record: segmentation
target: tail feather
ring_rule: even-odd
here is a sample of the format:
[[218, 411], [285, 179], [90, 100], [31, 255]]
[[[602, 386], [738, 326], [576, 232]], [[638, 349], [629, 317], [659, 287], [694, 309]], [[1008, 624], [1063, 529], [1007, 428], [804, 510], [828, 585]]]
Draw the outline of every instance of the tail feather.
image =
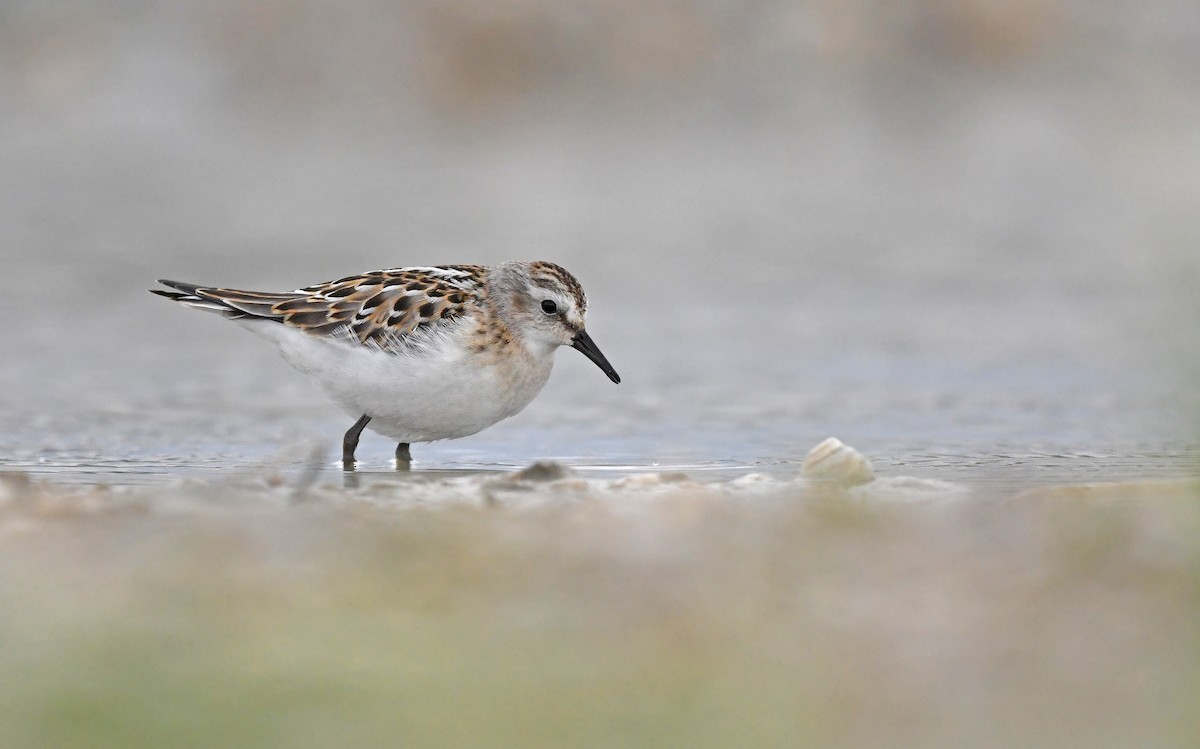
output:
[[149, 292], [178, 302], [182, 302], [186, 299], [187, 295], [182, 293], [157, 289], [150, 289]]
[[218, 313], [230, 319], [258, 318], [278, 321], [283, 317], [271, 308], [276, 303], [293, 298], [295, 294], [264, 294], [225, 289], [163, 279], [157, 281], [175, 291], [151, 289], [150, 292], [190, 307]]
[[[165, 279], [158, 279], [157, 282], [161, 284], [177, 290], [187, 295], [195, 295], [197, 291], [201, 288], [199, 285]], [[160, 291], [153, 291], [155, 293], [164, 294]]]

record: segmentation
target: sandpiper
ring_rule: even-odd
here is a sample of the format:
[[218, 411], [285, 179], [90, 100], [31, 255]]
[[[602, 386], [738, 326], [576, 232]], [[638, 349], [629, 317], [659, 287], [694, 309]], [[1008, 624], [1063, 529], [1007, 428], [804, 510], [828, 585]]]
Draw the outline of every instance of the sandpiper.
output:
[[286, 361], [311, 378], [356, 421], [343, 436], [343, 468], [353, 470], [359, 436], [365, 427], [398, 441], [395, 455], [398, 468], [411, 464], [410, 443], [469, 436], [524, 409], [548, 381], [556, 348], [569, 344], [593, 361], [616, 384], [621, 380], [584, 328], [587, 299], [579, 282], [566, 269], [549, 262], [506, 262], [497, 266], [459, 265], [405, 267], [373, 271], [282, 293], [255, 292], [159, 280], [173, 291], [151, 290], [187, 306], [219, 313], [272, 342]]

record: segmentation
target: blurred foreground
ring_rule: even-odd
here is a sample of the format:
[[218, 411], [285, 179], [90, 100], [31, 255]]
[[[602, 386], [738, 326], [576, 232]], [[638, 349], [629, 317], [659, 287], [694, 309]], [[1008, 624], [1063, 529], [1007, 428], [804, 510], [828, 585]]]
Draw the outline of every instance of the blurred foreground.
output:
[[214, 746], [829, 747], [1195, 747], [1200, 730], [1200, 484], [1183, 482], [1130, 491], [913, 502], [870, 501], [830, 488], [755, 490], [750, 484], [696, 485], [680, 476], [619, 479], [603, 496], [573, 477], [526, 484], [508, 477], [457, 486], [475, 500], [430, 502], [434, 489], [384, 482], [353, 493], [316, 487], [301, 493], [271, 477], [142, 489], [67, 488], [7, 482], [0, 517], [0, 672], [0, 745], [7, 747], [210, 747]]

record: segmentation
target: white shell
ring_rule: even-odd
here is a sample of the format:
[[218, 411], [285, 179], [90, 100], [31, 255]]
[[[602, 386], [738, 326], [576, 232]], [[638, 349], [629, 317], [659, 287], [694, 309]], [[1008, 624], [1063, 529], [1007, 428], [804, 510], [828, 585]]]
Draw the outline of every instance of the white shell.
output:
[[817, 481], [835, 482], [847, 486], [854, 486], [867, 483], [875, 479], [872, 465], [861, 453], [831, 436], [823, 441], [811, 450], [805, 458], [802, 465], [802, 473], [805, 478]]

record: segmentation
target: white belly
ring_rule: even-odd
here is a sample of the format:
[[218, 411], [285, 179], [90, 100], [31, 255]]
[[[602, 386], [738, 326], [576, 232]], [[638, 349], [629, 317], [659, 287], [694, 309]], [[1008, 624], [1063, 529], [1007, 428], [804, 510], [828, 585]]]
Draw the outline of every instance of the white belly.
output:
[[553, 352], [506, 366], [488, 357], [470, 353], [451, 335], [438, 346], [412, 354], [394, 354], [330, 339], [319, 338], [278, 324], [254, 322], [243, 325], [275, 343], [284, 359], [311, 378], [354, 419], [366, 414], [370, 416], [369, 429], [401, 442], [423, 442], [471, 435], [522, 410], [544, 386], [552, 368]]

